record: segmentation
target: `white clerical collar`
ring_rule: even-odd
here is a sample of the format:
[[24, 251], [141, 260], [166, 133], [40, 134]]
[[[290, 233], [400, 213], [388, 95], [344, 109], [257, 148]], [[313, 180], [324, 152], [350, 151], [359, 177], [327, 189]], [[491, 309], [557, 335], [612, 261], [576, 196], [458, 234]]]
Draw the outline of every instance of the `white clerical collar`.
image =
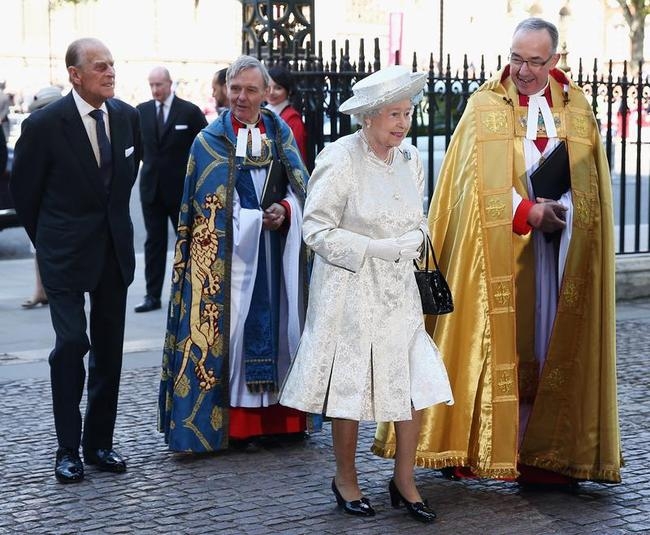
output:
[[248, 138], [249, 132], [251, 136], [251, 156], [256, 157], [261, 156], [262, 139], [260, 129], [256, 126], [259, 121], [251, 124], [245, 123], [235, 117], [236, 120], [243, 125], [239, 129], [237, 136], [236, 153], [236, 157], [246, 157], [247, 153]]
[[538, 119], [540, 112], [544, 124], [547, 136], [549, 138], [557, 137], [557, 131], [552, 113], [544, 94], [548, 86], [548, 82], [539, 92], [529, 96], [528, 106], [527, 127], [526, 138], [532, 140], [537, 139]]

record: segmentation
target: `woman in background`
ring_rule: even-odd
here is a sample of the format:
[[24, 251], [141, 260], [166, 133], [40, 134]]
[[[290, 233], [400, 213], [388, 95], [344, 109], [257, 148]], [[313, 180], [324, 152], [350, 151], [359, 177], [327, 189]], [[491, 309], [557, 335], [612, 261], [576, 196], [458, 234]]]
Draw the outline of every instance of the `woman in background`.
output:
[[300, 151], [303, 162], [306, 162], [306, 130], [300, 113], [289, 103], [289, 99], [292, 95], [294, 86], [292, 75], [287, 69], [279, 65], [275, 65], [269, 69], [269, 73], [271, 80], [269, 87], [267, 108], [276, 113], [286, 122], [292, 131]]

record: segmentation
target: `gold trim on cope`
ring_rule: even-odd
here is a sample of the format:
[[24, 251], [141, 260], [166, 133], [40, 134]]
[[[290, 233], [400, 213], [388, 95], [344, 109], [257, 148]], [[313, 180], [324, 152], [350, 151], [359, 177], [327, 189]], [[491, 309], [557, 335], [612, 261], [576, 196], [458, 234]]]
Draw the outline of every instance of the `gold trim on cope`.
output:
[[575, 215], [573, 224], [582, 229], [587, 229], [591, 227], [591, 211], [590, 207], [591, 203], [586, 195], [577, 191], [573, 191], [574, 213]]

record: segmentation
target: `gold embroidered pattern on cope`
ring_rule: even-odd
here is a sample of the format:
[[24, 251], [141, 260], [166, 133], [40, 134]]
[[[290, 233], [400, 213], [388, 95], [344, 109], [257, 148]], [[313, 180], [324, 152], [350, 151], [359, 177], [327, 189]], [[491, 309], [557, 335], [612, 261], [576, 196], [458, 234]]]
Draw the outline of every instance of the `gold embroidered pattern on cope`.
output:
[[501, 395], [512, 394], [512, 391], [514, 382], [512, 376], [512, 374], [507, 371], [500, 371], [498, 375], [497, 384], [498, 389]]
[[576, 213], [582, 225], [587, 226], [589, 222], [589, 210], [587, 200], [583, 198], [578, 201], [576, 208]]
[[515, 388], [516, 383], [515, 378], [515, 374], [513, 365], [510, 364], [506, 365], [499, 365], [495, 366], [495, 387], [493, 397], [493, 402], [502, 401], [513, 401], [517, 399]]
[[492, 227], [505, 224], [510, 224], [511, 218], [512, 195], [511, 191], [499, 188], [498, 193], [484, 194], [482, 201], [482, 209], [486, 227]]
[[220, 430], [223, 426], [223, 411], [221, 407], [214, 406], [211, 412], [210, 421], [211, 426], [215, 430]]
[[567, 381], [566, 376], [566, 372], [559, 367], [551, 368], [546, 377], [542, 382], [543, 389], [553, 392], [558, 392], [562, 390]]
[[572, 128], [574, 134], [580, 137], [587, 137], [589, 129], [587, 120], [585, 116], [581, 115], [573, 115], [571, 120], [571, 124]]
[[494, 299], [497, 304], [503, 307], [509, 305], [511, 300], [512, 293], [508, 285], [502, 282], [498, 282], [494, 287], [493, 294]]
[[183, 375], [179, 379], [174, 386], [174, 393], [181, 398], [185, 398], [189, 394], [190, 388], [189, 379]]
[[585, 229], [590, 227], [591, 223], [591, 217], [590, 202], [587, 196], [579, 192], [575, 191], [573, 192], [574, 212], [574, 223], [577, 227]]
[[196, 164], [195, 160], [193, 155], [190, 155], [188, 159], [186, 174], [187, 175], [192, 175], [194, 171]]
[[301, 171], [298, 169], [293, 169], [293, 173], [294, 179], [300, 187], [300, 188], [305, 189], [305, 186]]
[[562, 296], [561, 296], [563, 305], [568, 308], [575, 308], [580, 301], [580, 285], [574, 280], [567, 279], [564, 283], [562, 290]]
[[489, 131], [495, 134], [507, 134], [507, 124], [508, 126], [507, 113], [504, 111], [494, 111], [490, 112], [482, 113], [481, 119], [483, 126]]
[[[188, 376], [184, 375], [190, 359], [195, 365], [195, 373], [198, 377], [201, 390], [208, 391], [218, 384], [213, 369], [206, 368], [205, 364], [209, 353], [222, 339], [218, 324], [220, 312], [217, 306], [210, 302], [204, 303], [203, 297], [215, 295], [221, 291], [221, 278], [211, 270], [212, 266], [218, 255], [219, 240], [215, 226], [215, 221], [218, 211], [224, 208], [223, 198], [216, 194], [210, 194], [206, 196], [200, 213], [195, 216], [192, 227], [188, 262], [193, 263], [190, 278], [192, 292], [189, 309], [190, 321], [190, 332], [186, 339], [182, 341], [182, 347], [177, 348], [183, 355], [180, 367], [173, 387], [179, 396], [184, 397], [182, 392], [186, 389], [188, 393], [190, 388]], [[178, 278], [185, 270], [185, 261], [179, 249], [183, 244], [179, 241], [176, 248], [172, 276]], [[181, 227], [178, 234], [188, 233], [189, 229]], [[193, 348], [200, 352], [200, 359], [195, 356]]]
[[497, 198], [493, 198], [486, 202], [486, 214], [492, 219], [499, 219], [503, 217], [506, 206], [501, 199]]
[[243, 165], [247, 166], [264, 167], [270, 164], [270, 163], [273, 158], [271, 147], [272, 142], [262, 133], [261, 155], [257, 156], [252, 155], [252, 136], [249, 135], [246, 150], [246, 157], [244, 158]]

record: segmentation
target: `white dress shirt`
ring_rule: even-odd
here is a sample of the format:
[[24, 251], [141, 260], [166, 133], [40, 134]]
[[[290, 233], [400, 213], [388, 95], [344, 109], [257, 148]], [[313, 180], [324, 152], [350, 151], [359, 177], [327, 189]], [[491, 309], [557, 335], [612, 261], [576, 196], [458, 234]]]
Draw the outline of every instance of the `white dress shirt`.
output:
[[[76, 91], [75, 89], [72, 90], [73, 97], [78, 110], [87, 133], [92, 146], [98, 167], [100, 164], [100, 154], [96, 131], [96, 121], [88, 114], [96, 109], [82, 98]], [[108, 114], [106, 105], [104, 102], [99, 109], [103, 112], [104, 123], [107, 136], [110, 141], [110, 130]]]
[[165, 101], [161, 103], [158, 101], [156, 101], [156, 118], [159, 111], [159, 107], [162, 106], [163, 108], [164, 121], [166, 124], [169, 114], [171, 105], [174, 97], [174, 93], [170, 93], [170, 94]]

